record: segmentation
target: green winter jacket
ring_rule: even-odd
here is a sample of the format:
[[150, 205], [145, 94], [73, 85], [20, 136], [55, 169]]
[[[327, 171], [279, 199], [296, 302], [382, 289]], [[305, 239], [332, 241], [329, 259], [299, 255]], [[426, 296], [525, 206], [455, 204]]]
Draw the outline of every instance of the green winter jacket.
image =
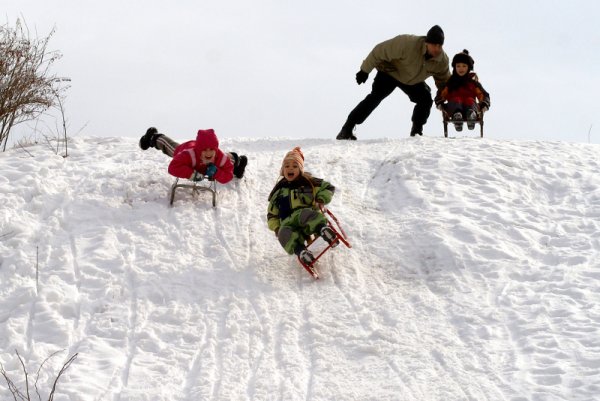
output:
[[276, 231], [281, 226], [281, 222], [292, 214], [296, 210], [315, 207], [315, 202], [327, 204], [331, 201], [335, 190], [334, 186], [322, 179], [303, 175], [291, 182], [283, 178], [278, 182], [269, 195], [269, 201], [267, 217], [269, 230]]
[[442, 88], [445, 83], [450, 77], [449, 62], [448, 57], [444, 51], [436, 57], [425, 60], [426, 50], [425, 36], [405, 35], [400, 35], [376, 45], [363, 62], [361, 66], [362, 71], [369, 73], [375, 68], [379, 71], [384, 72], [391, 76], [403, 84], [412, 85], [423, 82], [429, 77], [433, 77], [436, 85], [438, 89]]

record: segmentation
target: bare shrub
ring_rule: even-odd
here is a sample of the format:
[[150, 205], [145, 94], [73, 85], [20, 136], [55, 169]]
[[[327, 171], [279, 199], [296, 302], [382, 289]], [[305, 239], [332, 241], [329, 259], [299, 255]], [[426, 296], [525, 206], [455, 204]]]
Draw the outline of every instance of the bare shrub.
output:
[[[52, 354], [41, 363], [37, 371], [33, 385], [33, 389], [31, 387], [29, 373], [22, 358], [16, 350], [15, 352], [21, 365], [24, 381], [23, 388], [20, 388], [8, 375], [1, 363], [0, 364], [0, 373], [4, 378], [11, 393], [15, 401], [32, 401], [32, 389], [34, 390], [38, 400], [42, 401], [38, 386], [39, 375], [45, 363], [61, 351], [58, 351]], [[49, 392], [47, 400], [52, 401], [56, 390], [59, 379], [70, 366], [78, 356], [77, 352], [65, 362], [53, 381], [52, 386]]]
[[41, 38], [31, 37], [28, 27], [19, 18], [13, 28], [7, 24], [0, 26], [0, 145], [5, 152], [11, 129], [19, 123], [36, 119], [49, 108], [58, 106], [63, 111], [61, 94], [65, 89], [55, 84], [61, 80], [50, 72], [50, 68], [61, 56], [60, 52], [48, 50], [48, 44], [54, 33], [54, 29], [46, 36]]

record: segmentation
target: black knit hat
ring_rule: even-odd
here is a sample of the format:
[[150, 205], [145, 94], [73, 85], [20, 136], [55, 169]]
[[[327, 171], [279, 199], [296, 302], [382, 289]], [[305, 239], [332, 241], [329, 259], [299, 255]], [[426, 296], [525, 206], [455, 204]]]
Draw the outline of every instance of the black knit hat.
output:
[[469, 67], [469, 71], [473, 69], [474, 65], [474, 61], [473, 59], [469, 54], [468, 50], [464, 49], [462, 52], [458, 53], [453, 57], [452, 62], [452, 66], [454, 69], [457, 63], [461, 63], [465, 64]]
[[437, 25], [434, 25], [428, 32], [426, 38], [426, 42], [432, 44], [436, 44], [443, 45], [444, 41], [444, 33], [441, 27]]

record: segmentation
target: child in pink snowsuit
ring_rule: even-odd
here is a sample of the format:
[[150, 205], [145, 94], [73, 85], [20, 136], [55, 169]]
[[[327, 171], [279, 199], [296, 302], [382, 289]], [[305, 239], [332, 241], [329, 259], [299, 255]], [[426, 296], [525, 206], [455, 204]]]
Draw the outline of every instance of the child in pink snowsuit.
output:
[[156, 128], [150, 127], [140, 141], [140, 146], [143, 151], [152, 146], [173, 158], [168, 168], [168, 172], [173, 176], [197, 181], [206, 176], [222, 184], [228, 183], [233, 177], [242, 178], [247, 164], [247, 156], [239, 156], [233, 152], [226, 154], [219, 149], [219, 141], [213, 129], [199, 130], [196, 139], [179, 144], [164, 134], [159, 134]]

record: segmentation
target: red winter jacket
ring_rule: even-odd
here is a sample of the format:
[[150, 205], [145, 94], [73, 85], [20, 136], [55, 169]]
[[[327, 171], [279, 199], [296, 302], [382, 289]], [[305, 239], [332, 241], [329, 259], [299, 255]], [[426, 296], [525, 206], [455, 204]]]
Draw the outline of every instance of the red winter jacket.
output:
[[218, 182], [224, 184], [232, 180], [233, 176], [233, 164], [228, 156], [221, 151], [218, 147], [219, 143], [213, 129], [199, 130], [196, 139], [181, 144], [175, 148], [173, 158], [168, 168], [168, 172], [175, 177], [191, 179], [195, 171], [205, 175], [207, 166], [202, 162], [201, 155], [202, 150], [211, 148], [216, 151], [214, 162], [217, 168], [214, 178]]
[[463, 78], [453, 76], [451, 79], [455, 79], [463, 83], [457, 87], [452, 87], [449, 81], [443, 89], [439, 91], [435, 99], [436, 105], [441, 104], [446, 101], [463, 105], [469, 107], [475, 104], [475, 99], [478, 99], [480, 104], [484, 104], [488, 109], [490, 106], [490, 98], [489, 94], [478, 81], [477, 75], [471, 72], [469, 75]]

